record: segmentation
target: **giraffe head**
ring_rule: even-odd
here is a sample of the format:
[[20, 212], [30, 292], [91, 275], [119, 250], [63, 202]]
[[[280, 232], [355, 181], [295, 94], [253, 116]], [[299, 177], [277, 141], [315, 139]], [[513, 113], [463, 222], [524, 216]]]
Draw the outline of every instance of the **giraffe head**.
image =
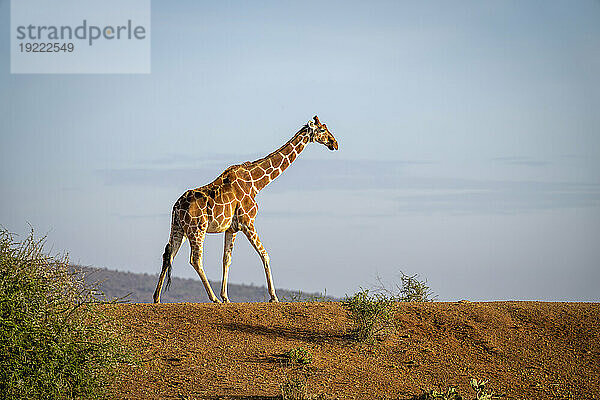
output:
[[322, 124], [319, 120], [317, 116], [312, 119], [315, 121], [309, 121], [308, 126], [310, 130], [311, 137], [311, 141], [323, 144], [324, 145], [331, 150], [338, 150], [338, 144], [336, 140], [325, 124]]

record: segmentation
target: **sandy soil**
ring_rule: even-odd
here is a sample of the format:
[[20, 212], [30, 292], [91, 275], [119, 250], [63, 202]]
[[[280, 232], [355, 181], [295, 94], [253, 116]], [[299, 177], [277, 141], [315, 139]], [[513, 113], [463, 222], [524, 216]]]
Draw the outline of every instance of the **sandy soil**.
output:
[[[413, 399], [425, 390], [454, 385], [470, 400], [469, 378], [488, 379], [490, 388], [509, 399], [600, 399], [600, 303], [493, 302], [487, 303], [455, 303], [400, 303], [396, 317], [400, 329], [373, 345], [355, 343], [348, 335], [352, 325], [340, 303], [245, 303], [218, 305], [210, 304], [124, 304], [108, 306], [129, 331], [126, 339], [139, 350], [144, 362], [124, 367], [116, 385], [117, 397], [128, 399], [279, 399], [280, 385], [287, 378], [306, 378], [307, 393], [333, 399]], [[300, 345], [313, 355], [313, 362], [307, 366], [289, 365], [281, 354]]]

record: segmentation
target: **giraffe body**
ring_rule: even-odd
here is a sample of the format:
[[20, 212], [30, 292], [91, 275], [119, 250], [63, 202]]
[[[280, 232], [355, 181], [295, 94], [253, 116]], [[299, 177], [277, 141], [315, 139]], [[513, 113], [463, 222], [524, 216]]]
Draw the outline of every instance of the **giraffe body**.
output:
[[212, 302], [219, 302], [211, 288], [202, 266], [203, 241], [207, 233], [225, 233], [221, 297], [224, 302], [229, 302], [227, 295], [227, 280], [229, 267], [231, 263], [231, 255], [236, 235], [240, 231], [246, 236], [261, 258], [265, 271], [269, 294], [272, 302], [278, 301], [272, 281], [269, 256], [261, 242], [254, 226], [254, 221], [259, 208], [255, 200], [256, 194], [286, 169], [297, 157], [309, 142], [317, 142], [323, 144], [332, 150], [338, 150], [337, 142], [329, 130], [316, 117], [304, 126], [285, 144], [280, 148], [262, 159], [229, 167], [212, 182], [204, 186], [186, 191], [173, 206], [170, 237], [163, 256], [163, 265], [154, 297], [154, 303], [160, 302], [160, 295], [165, 276], [167, 276], [167, 288], [170, 283], [171, 262], [186, 237], [190, 242], [190, 262], [199, 275]]

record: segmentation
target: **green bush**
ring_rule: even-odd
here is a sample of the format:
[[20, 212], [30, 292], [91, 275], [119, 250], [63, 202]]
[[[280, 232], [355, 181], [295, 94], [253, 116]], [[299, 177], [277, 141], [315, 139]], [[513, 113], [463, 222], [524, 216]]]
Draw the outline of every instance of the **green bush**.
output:
[[392, 300], [402, 302], [433, 302], [437, 296], [431, 291], [427, 283], [427, 280], [418, 280], [418, 274], [411, 275], [407, 275], [400, 271], [400, 284], [396, 283], [390, 289], [390, 286], [385, 284], [383, 280], [379, 277], [377, 279], [379, 283], [378, 287], [376, 288], [376, 292], [383, 293]]
[[102, 310], [92, 288], [87, 286], [69, 265], [67, 257], [50, 257], [43, 252], [44, 240], [35, 240], [33, 233], [20, 243], [14, 242], [14, 236], [1, 228], [0, 233], [0, 397], [8, 399], [58, 399], [103, 398], [119, 363], [126, 355]]
[[377, 333], [389, 328], [394, 329], [393, 318], [394, 301], [381, 293], [370, 294], [369, 290], [364, 289], [350, 297], [346, 297], [342, 302], [343, 307], [346, 309], [350, 318], [354, 323], [354, 327], [353, 334], [358, 341], [367, 342], [373, 342]]
[[290, 350], [283, 355], [293, 363], [300, 364], [304, 364], [304, 365], [312, 363], [312, 356], [310, 352], [303, 347], [297, 347]]
[[436, 296], [431, 292], [426, 280], [424, 281], [419, 280], [417, 274], [409, 276], [401, 272], [401, 286], [397, 287], [399, 294], [397, 297], [397, 301], [408, 302], [432, 302]]

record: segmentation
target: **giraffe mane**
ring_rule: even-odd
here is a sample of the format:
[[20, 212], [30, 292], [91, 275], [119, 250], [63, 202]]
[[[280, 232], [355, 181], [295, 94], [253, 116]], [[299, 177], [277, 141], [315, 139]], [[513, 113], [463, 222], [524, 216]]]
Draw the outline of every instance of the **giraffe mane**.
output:
[[299, 134], [305, 130], [309, 129], [310, 128], [308, 123], [305, 123], [294, 135], [294, 136], [283, 145], [267, 155], [251, 162], [249, 163], [253, 164], [258, 163], [265, 160], [279, 152], [279, 151], [289, 143]]

